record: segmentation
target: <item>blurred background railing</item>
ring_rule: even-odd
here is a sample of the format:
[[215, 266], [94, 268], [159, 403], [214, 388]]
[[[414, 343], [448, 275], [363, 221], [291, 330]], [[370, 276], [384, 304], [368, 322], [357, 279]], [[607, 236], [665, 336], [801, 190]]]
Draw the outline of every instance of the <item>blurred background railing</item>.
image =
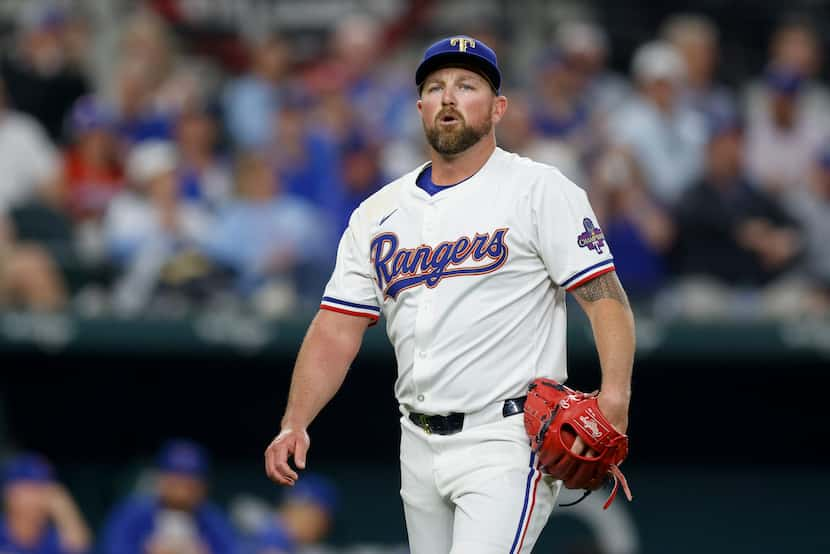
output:
[[[247, 552], [404, 552], [405, 533], [397, 488], [398, 411], [392, 395], [395, 359], [381, 327], [371, 330], [343, 390], [314, 424], [310, 465], [319, 477], [298, 495], [282, 495], [261, 472], [261, 452], [278, 429], [294, 356], [331, 270], [337, 241], [353, 208], [385, 183], [428, 159], [416, 110], [413, 71], [425, 46], [444, 34], [469, 33], [496, 48], [504, 75], [509, 112], [497, 130], [501, 146], [556, 166], [588, 192], [635, 307], [639, 333], [628, 470], [637, 500], [602, 515], [593, 502], [558, 512], [536, 552], [830, 552], [823, 500], [829, 492], [824, 392], [830, 384], [830, 102], [826, 63], [830, 2], [610, 1], [255, 0], [41, 1], [5, 0], [0, 5], [0, 450], [8, 464], [3, 477], [5, 527], [0, 527], [0, 551], [20, 548], [9, 537], [27, 494], [42, 495], [48, 521], [71, 521], [66, 495], [92, 531], [77, 543], [103, 553], [129, 554], [116, 523], [143, 521], [142, 552], [200, 552], [187, 542], [206, 535], [213, 554], [226, 551], [221, 537], [234, 535]], [[194, 484], [206, 485], [223, 514], [212, 535], [203, 520], [158, 516], [157, 533], [140, 503], [115, 512], [114, 507], [134, 492], [161, 498]], [[600, 377], [589, 328], [577, 310], [572, 310], [569, 333], [571, 383], [596, 388]], [[67, 494], [18, 487], [32, 483], [65, 483]], [[52, 465], [37, 464], [26, 453], [38, 452]]]

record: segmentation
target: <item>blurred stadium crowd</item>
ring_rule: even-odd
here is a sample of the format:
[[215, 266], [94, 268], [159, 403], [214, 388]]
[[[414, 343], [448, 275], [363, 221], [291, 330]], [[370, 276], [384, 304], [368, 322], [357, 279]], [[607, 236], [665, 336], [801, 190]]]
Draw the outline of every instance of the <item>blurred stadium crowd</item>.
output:
[[[331, 529], [338, 506], [339, 492], [332, 481], [320, 475], [308, 474], [294, 487], [285, 489], [278, 506], [251, 496], [239, 495], [231, 501], [227, 512], [210, 500], [209, 458], [203, 447], [187, 439], [171, 439], [163, 445], [153, 466], [139, 478], [135, 491], [112, 508], [96, 537], [68, 489], [61, 484], [49, 462], [38, 454], [24, 453], [7, 460], [2, 471], [3, 514], [0, 523], [0, 552], [15, 554], [79, 554], [95, 552], [102, 554], [322, 554], [336, 552], [323, 545]], [[382, 550], [363, 547], [346, 550], [355, 554], [380, 554]], [[389, 554], [397, 550], [388, 548], [383, 551]]]
[[[91, 54], [93, 30], [80, 12], [40, 3], [25, 3], [0, 66], [0, 307], [51, 311], [70, 308], [88, 314], [187, 313], [191, 309], [238, 307], [276, 318], [315, 305], [332, 265], [337, 241], [353, 209], [380, 186], [427, 159], [416, 110], [412, 68], [424, 45], [413, 39], [387, 44], [383, 25], [363, 14], [343, 19], [331, 31], [321, 59], [299, 62], [298, 49], [287, 37], [270, 31], [243, 38], [244, 63], [231, 69], [218, 58], [189, 51], [157, 12], [139, 7], [120, 25], [116, 49], [105, 56], [104, 70]], [[642, 304], [667, 317], [793, 317], [828, 313], [830, 298], [830, 94], [820, 77], [822, 59], [819, 39], [809, 19], [783, 19], [770, 39], [768, 60], [757, 76], [733, 88], [718, 82], [719, 30], [715, 22], [700, 15], [676, 15], [665, 21], [654, 38], [634, 51], [628, 76], [611, 71], [607, 61], [612, 45], [602, 27], [591, 21], [564, 21], [524, 75], [511, 75], [505, 90], [511, 105], [497, 132], [502, 147], [556, 166], [589, 192], [627, 290]], [[511, 45], [494, 31], [478, 30], [479, 37], [495, 47], [509, 73]]]
[[[337, 242], [353, 208], [382, 185], [428, 159], [415, 105], [414, 68], [425, 46], [438, 36], [392, 35], [380, 21], [363, 14], [345, 18], [332, 28], [318, 58], [309, 59], [286, 33], [259, 32], [240, 38], [238, 63], [193, 47], [160, 14], [141, 3], [113, 29], [116, 47], [100, 55], [99, 29], [69, 3], [22, 2], [0, 58], [0, 310], [67, 311], [83, 315], [176, 316], [204, 309], [247, 310], [273, 319], [315, 307], [333, 263]], [[497, 130], [501, 147], [556, 166], [587, 190], [614, 255], [619, 276], [640, 310], [671, 318], [797, 318], [830, 314], [830, 90], [822, 81], [822, 45], [809, 19], [784, 17], [769, 39], [768, 58], [755, 77], [731, 86], [717, 80], [722, 73], [718, 23], [702, 15], [672, 15], [634, 52], [626, 75], [612, 70], [609, 59], [614, 46], [600, 24], [590, 20], [563, 21], [523, 71], [510, 42], [495, 29], [476, 28], [475, 35], [496, 49], [505, 73], [509, 110]], [[176, 440], [162, 448], [151, 476], [140, 484], [141, 496], [114, 508], [97, 537], [47, 461], [29, 453], [9, 459], [2, 472], [3, 509], [0, 552], [55, 553], [72, 552], [190, 554], [322, 552], [338, 493], [324, 477], [305, 476], [277, 508], [245, 497], [229, 506], [230, 517], [207, 503], [207, 455], [198, 444]]]
[[[28, 451], [9, 458], [0, 467], [2, 510], [0, 518], [0, 552], [7, 554], [408, 554], [404, 536], [393, 542], [375, 542], [354, 532], [345, 532], [350, 539], [345, 546], [334, 546], [331, 541], [335, 528], [342, 526], [342, 516], [347, 504], [355, 504], [356, 499], [348, 495], [335, 479], [318, 473], [305, 472], [295, 486], [280, 488], [281, 495], [271, 498], [237, 492], [223, 504], [215, 500], [214, 473], [208, 452], [199, 444], [188, 439], [168, 439], [160, 448], [153, 463], [139, 472], [134, 485], [111, 505], [100, 523], [95, 526], [48, 460], [40, 455]], [[632, 554], [641, 551], [637, 529], [626, 509], [615, 508], [607, 512], [601, 508], [604, 499], [594, 496], [573, 510], [555, 514], [558, 526], [562, 524], [560, 516], [574, 518], [591, 530], [593, 536], [566, 536], [556, 551], [573, 554]]]

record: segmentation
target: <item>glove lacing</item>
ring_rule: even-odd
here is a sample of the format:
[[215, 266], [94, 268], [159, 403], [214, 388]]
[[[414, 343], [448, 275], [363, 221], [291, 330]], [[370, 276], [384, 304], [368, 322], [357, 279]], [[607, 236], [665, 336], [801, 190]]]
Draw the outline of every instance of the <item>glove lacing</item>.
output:
[[[626, 479], [622, 472], [616, 464], [612, 464], [609, 469], [609, 475], [614, 479], [614, 484], [611, 492], [602, 509], [606, 510], [613, 502], [617, 494], [620, 485], [621, 483], [625, 496], [629, 502], [633, 500], [633, 497]], [[569, 503], [559, 504], [560, 507], [568, 507], [576, 505], [582, 501], [594, 491], [586, 489], [581, 497], [574, 501]]]
[[633, 497], [626, 479], [622, 472], [616, 464], [611, 464], [610, 469], [610, 473], [614, 480], [614, 485], [611, 494], [604, 504], [603, 509], [607, 509], [615, 499], [620, 484], [621, 484], [625, 495], [629, 502], [633, 500]]

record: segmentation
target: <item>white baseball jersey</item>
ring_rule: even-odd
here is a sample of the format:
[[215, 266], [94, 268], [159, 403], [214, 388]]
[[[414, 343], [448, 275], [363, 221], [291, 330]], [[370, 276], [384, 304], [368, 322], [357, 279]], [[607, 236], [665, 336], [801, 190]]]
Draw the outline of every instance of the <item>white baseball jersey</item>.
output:
[[377, 320], [381, 312], [385, 315], [388, 335], [395, 349], [398, 365], [396, 396], [403, 410], [432, 414], [469, 413], [505, 399], [522, 396], [533, 379], [542, 376], [564, 381], [567, 375], [565, 291], [614, 269], [613, 259], [584, 192], [555, 169], [497, 148], [482, 168], [469, 179], [432, 195], [417, 186], [416, 179], [426, 164], [386, 186], [363, 202], [353, 213], [339, 246], [336, 264], [320, 308]]

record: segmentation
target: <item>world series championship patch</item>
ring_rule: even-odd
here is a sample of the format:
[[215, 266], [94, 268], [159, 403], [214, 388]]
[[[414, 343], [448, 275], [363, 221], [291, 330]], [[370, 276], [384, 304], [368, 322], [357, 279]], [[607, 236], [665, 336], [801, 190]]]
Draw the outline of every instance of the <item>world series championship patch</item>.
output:
[[584, 218], [583, 221], [584, 232], [578, 235], [577, 240], [579, 247], [583, 248], [587, 248], [594, 251], [598, 254], [602, 254], [605, 243], [604, 235], [601, 229], [594, 225], [593, 221], [589, 218]]

